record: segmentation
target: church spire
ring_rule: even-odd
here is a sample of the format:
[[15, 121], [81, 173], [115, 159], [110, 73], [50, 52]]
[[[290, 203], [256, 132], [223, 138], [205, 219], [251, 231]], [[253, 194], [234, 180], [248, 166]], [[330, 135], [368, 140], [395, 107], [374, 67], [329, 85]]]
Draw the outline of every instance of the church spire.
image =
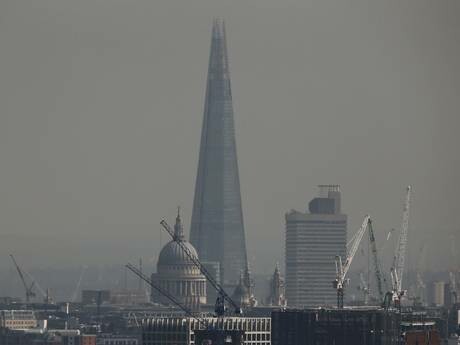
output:
[[277, 260], [274, 273], [274, 275], [278, 280], [280, 277], [280, 272], [279, 263]]
[[174, 239], [177, 240], [182, 240], [184, 239], [184, 235], [183, 226], [181, 221], [180, 212], [180, 207], [178, 207], [177, 210], [176, 222], [174, 226]]
[[284, 281], [282, 277], [280, 271], [279, 264], [277, 261], [275, 268], [275, 270], [270, 283], [270, 295], [268, 299], [268, 304], [274, 306], [278, 306], [285, 307], [286, 305], [285, 290]]

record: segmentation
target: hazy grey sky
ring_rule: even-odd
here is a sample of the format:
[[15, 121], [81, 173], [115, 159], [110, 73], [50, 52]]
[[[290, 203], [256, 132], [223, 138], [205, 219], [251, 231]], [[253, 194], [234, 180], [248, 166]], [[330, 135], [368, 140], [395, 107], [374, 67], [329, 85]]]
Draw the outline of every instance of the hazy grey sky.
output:
[[428, 254], [434, 266], [448, 263], [453, 235], [460, 244], [460, 162], [458, 133], [460, 129], [460, 2], [456, 0], [287, 0], [208, 1], [140, 0], [5, 0], [0, 2], [0, 236], [1, 266], [9, 266], [8, 252], [13, 252], [29, 265], [58, 266], [101, 263], [122, 263], [140, 257], [154, 259], [167, 239], [157, 224], [165, 216], [172, 222], [177, 204], [182, 206], [188, 233], [197, 164], [212, 19], [216, 14], [226, 19], [234, 101], [237, 141], [248, 254], [256, 272], [271, 272], [276, 261], [282, 261], [284, 246], [284, 213], [292, 208], [302, 210], [316, 193], [316, 184], [337, 183], [342, 185], [344, 211], [349, 214], [349, 231], [353, 233], [366, 213], [371, 213], [380, 240], [388, 229], [400, 226], [405, 185], [414, 185], [410, 249], [413, 262], [422, 242], [430, 243]]

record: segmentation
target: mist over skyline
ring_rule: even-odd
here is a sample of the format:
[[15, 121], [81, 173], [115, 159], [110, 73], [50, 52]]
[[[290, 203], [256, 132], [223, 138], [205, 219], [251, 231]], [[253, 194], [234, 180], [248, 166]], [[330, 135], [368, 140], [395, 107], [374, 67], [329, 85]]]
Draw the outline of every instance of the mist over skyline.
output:
[[[309, 200], [317, 195], [316, 184], [341, 184], [343, 212], [349, 214], [348, 233], [350, 238], [368, 212], [373, 218], [378, 240], [381, 244], [390, 228], [400, 229], [405, 186], [413, 185], [408, 265], [414, 264], [422, 243], [429, 243], [427, 269], [439, 269], [459, 264], [460, 252], [454, 264], [450, 246], [460, 242], [460, 171], [459, 138], [460, 49], [458, 44], [460, 5], [456, 0], [436, 2], [425, 0], [371, 2], [363, 0], [289, 1], [168, 1], [84, 0], [76, 2], [53, 0], [15, 2], [11, 0], [0, 3], [0, 44], [2, 48], [0, 94], [0, 249], [3, 254], [0, 268], [10, 268], [9, 253], [14, 253], [27, 268], [120, 264], [143, 257], [152, 271], [161, 246], [169, 240], [158, 224], [164, 218], [171, 222], [180, 204], [188, 237], [196, 174], [212, 19], [218, 15], [226, 20], [242, 198], [248, 257], [254, 272], [270, 273], [277, 261], [284, 261], [284, 214], [292, 208], [305, 211]], [[389, 260], [395, 245], [387, 244], [385, 256]]]

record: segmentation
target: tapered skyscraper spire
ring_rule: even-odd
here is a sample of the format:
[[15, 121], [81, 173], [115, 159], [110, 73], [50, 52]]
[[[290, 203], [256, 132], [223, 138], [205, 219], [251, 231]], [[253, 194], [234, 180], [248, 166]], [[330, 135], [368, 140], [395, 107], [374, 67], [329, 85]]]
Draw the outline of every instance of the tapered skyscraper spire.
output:
[[225, 27], [222, 19], [215, 19], [213, 25], [207, 84], [204, 111], [198, 169], [195, 190], [190, 240], [197, 250], [202, 261], [220, 263], [221, 277], [223, 283], [237, 283], [240, 271], [245, 269], [247, 261], [237, 158], [236, 150], [231, 87], [227, 54]]

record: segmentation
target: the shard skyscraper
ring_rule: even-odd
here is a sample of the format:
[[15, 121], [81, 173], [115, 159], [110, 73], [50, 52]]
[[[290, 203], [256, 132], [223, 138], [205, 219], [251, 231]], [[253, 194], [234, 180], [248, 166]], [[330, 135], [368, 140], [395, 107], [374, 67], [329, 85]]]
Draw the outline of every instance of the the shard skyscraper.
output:
[[220, 279], [223, 284], [233, 284], [237, 282], [240, 276], [240, 272], [246, 268], [247, 260], [238, 168], [236, 148], [231, 87], [226, 44], [226, 38], [224, 22], [220, 19], [215, 19], [213, 23], [211, 47], [209, 62], [207, 83], [198, 167], [191, 224], [190, 241], [198, 251], [201, 261], [216, 267], [220, 270]]

